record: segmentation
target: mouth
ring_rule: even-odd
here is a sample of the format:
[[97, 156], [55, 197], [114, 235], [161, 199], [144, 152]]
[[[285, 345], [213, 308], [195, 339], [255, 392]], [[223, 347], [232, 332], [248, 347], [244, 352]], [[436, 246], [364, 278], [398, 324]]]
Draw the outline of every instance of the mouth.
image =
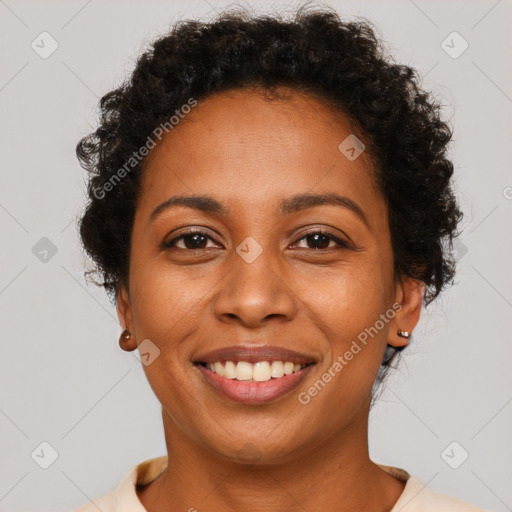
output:
[[198, 357], [194, 363], [208, 386], [230, 400], [245, 404], [258, 405], [269, 403], [284, 397], [297, 388], [316, 363], [315, 359], [309, 356], [277, 347], [268, 346], [260, 347], [249, 347], [245, 346], [217, 350]]

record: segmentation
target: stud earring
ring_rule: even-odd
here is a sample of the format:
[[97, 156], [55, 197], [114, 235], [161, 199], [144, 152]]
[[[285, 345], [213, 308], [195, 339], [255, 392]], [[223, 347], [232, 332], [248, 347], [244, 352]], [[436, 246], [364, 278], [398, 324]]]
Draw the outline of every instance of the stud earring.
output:
[[410, 337], [410, 333], [407, 331], [398, 330], [397, 333], [398, 336], [401, 337], [408, 339]]
[[131, 333], [127, 330], [125, 329], [120, 336], [119, 341], [120, 348], [126, 351], [133, 351], [136, 347], [136, 343], [134, 343], [134, 339], [131, 343], [130, 341], [132, 337]]

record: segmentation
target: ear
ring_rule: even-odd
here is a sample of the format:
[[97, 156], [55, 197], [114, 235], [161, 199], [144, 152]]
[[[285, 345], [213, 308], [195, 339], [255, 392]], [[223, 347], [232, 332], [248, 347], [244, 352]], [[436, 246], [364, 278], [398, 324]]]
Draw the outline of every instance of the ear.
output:
[[397, 282], [395, 288], [395, 303], [396, 313], [390, 324], [390, 329], [388, 337], [388, 344], [397, 347], [402, 347], [407, 345], [409, 341], [407, 338], [401, 337], [397, 334], [398, 330], [405, 331], [412, 333], [418, 322], [419, 321], [425, 288], [425, 283], [416, 279], [409, 277], [402, 277]]
[[121, 284], [117, 287], [116, 296], [116, 306], [118, 318], [122, 328], [128, 330], [132, 335], [130, 339], [124, 342], [124, 350], [133, 350], [137, 347], [134, 332], [132, 306], [128, 290], [125, 284]]

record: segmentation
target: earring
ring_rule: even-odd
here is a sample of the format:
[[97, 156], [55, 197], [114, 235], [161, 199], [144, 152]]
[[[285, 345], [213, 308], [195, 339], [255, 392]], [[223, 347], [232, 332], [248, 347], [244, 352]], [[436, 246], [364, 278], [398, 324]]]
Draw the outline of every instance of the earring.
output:
[[408, 339], [410, 337], [410, 333], [407, 331], [398, 330], [397, 333], [398, 336], [401, 337]]
[[132, 337], [131, 333], [127, 330], [125, 329], [120, 336], [119, 341], [120, 348], [126, 351], [132, 351], [136, 348], [136, 344], [130, 341]]

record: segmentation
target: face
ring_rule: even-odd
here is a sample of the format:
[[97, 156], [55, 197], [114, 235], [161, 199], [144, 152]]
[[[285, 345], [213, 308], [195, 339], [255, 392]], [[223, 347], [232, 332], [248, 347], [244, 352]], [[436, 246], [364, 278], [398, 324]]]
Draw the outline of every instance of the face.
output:
[[[181, 431], [189, 441], [232, 460], [239, 459], [245, 447], [254, 445], [262, 462], [282, 461], [352, 430], [361, 431], [367, 419], [371, 390], [387, 344], [402, 345], [404, 340], [396, 336], [397, 329], [411, 331], [418, 319], [422, 289], [409, 280], [395, 282], [386, 203], [376, 185], [372, 165], [366, 151], [353, 161], [340, 151], [339, 144], [355, 132], [346, 118], [313, 97], [290, 91], [289, 99], [268, 101], [258, 91], [236, 90], [211, 96], [199, 102], [192, 112], [148, 156], [132, 233], [129, 284], [118, 293], [118, 311], [121, 323], [131, 331], [137, 343], [150, 339], [151, 363], [143, 367], [149, 382], [162, 405], [165, 431]], [[208, 375], [209, 369], [199, 363], [209, 351], [232, 347], [260, 347], [265, 344], [301, 353], [312, 363], [300, 372], [260, 383]], [[169, 204], [170, 197], [210, 196], [210, 200]], [[247, 386], [281, 390], [280, 394], [251, 392]], [[274, 381], [295, 379], [290, 389]], [[213, 382], [223, 380], [226, 393], [218, 390]], [[245, 395], [245, 402], [232, 395]]]

